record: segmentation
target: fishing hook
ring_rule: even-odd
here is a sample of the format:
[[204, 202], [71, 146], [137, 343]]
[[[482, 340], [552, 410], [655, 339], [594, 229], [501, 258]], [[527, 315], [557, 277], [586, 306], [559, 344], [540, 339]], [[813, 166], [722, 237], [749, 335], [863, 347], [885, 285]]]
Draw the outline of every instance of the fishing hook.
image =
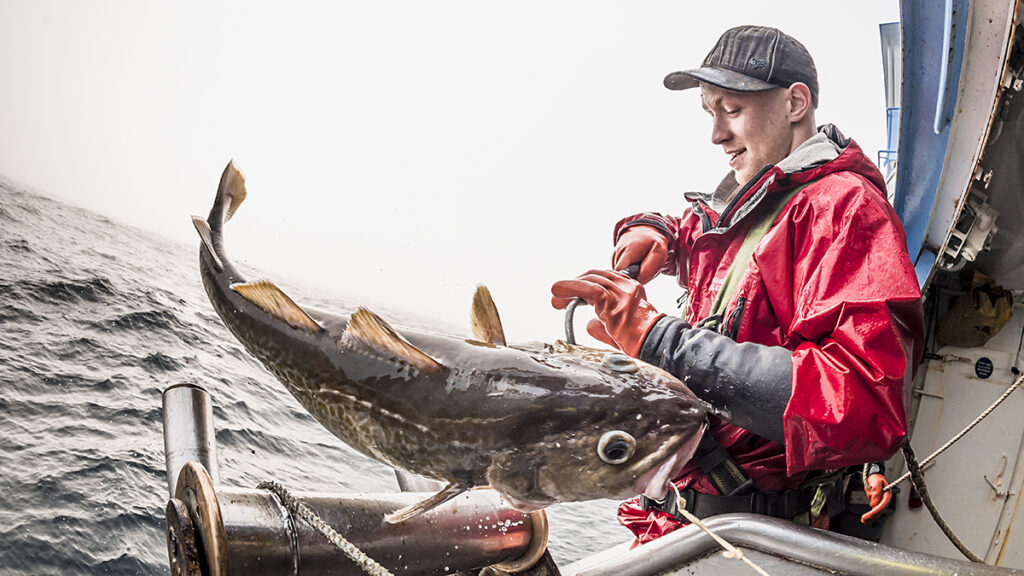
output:
[[[566, 309], [565, 322], [565, 331], [567, 344], [576, 345], [573, 322], [574, 314], [576, 307], [581, 304], [587, 304], [582, 298], [577, 298], [569, 304]], [[640, 264], [633, 264], [620, 272], [630, 278], [635, 280], [639, 273], [640, 269]]]

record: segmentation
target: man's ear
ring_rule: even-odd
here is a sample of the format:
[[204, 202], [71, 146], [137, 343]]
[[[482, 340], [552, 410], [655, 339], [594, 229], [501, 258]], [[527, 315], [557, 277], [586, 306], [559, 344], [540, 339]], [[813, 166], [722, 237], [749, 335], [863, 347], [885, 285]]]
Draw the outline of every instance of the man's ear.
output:
[[807, 115], [813, 113], [813, 102], [811, 96], [810, 90], [807, 85], [801, 82], [798, 82], [791, 85], [787, 91], [787, 96], [790, 104], [789, 115], [789, 120], [793, 123], [797, 123], [804, 119]]

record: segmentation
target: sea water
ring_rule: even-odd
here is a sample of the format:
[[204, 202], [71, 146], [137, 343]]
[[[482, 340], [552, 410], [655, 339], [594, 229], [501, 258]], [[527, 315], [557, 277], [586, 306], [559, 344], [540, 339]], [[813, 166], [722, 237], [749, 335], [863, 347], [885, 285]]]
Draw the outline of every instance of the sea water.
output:
[[[167, 496], [162, 434], [161, 393], [166, 387], [179, 382], [199, 383], [212, 393], [221, 485], [254, 488], [261, 480], [275, 480], [294, 491], [349, 492], [399, 491], [392, 469], [352, 450], [316, 423], [272, 376], [246, 352], [221, 323], [205, 297], [198, 271], [198, 246], [173, 243], [90, 212], [26, 191], [0, 178], [0, 575], [80, 574], [169, 574], [163, 514]], [[604, 501], [556, 505], [548, 509], [550, 528], [549, 546], [558, 565], [563, 565], [629, 539], [629, 534], [614, 522], [616, 502]], [[356, 306], [294, 285], [282, 285], [288, 293], [317, 308], [348, 312]], [[415, 327], [417, 320], [398, 318], [397, 323]]]

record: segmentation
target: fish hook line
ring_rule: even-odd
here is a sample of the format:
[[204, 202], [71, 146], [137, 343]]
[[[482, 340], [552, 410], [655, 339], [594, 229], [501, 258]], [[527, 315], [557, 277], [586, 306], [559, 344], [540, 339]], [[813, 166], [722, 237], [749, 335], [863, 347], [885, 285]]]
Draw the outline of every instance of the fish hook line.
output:
[[[926, 466], [939, 455], [950, 447], [965, 435], [985, 418], [1017, 389], [1024, 383], [1024, 375], [1021, 375], [1010, 385], [998, 399], [962, 430], [934, 452], [921, 461], [919, 465], [922, 469]], [[908, 465], [908, 472], [907, 472], [889, 484], [884, 490], [889, 491], [898, 484], [906, 480], [912, 476]]]
[[[575, 310], [581, 304], [588, 304], [581, 298], [576, 298], [566, 307], [565, 324], [565, 328], [566, 342], [571, 345], [576, 345], [573, 322]], [[620, 272], [635, 280], [639, 274], [640, 268], [640, 264], [633, 264]]]
[[297, 501], [284, 487], [274, 481], [265, 481], [258, 484], [256, 488], [272, 492], [290, 513], [299, 516], [320, 533], [333, 545], [345, 554], [369, 575], [373, 576], [394, 576], [389, 570], [370, 558], [353, 544], [338, 533], [305, 504]]
[[955, 534], [938, 512], [928, 492], [924, 475], [922, 469], [941, 453], [945, 451], [977, 425], [1024, 383], [1024, 375], [1021, 375], [1010, 385], [998, 399], [962, 430], [934, 452], [923, 460], [918, 462], [907, 438], [904, 442], [902, 448], [908, 471], [883, 489], [889, 491], [898, 484], [909, 478], [937, 525], [951, 543], [967, 558], [973, 562], [984, 563], [982, 559], [969, 550]]
[[670, 483], [679, 504], [678, 511], [691, 522], [714, 539], [720, 546], [726, 550], [725, 556], [741, 560], [762, 576], [770, 576], [767, 572], [745, 556], [743, 552], [718, 535], [709, 528], [696, 516], [686, 509], [686, 501], [681, 495], [678, 488], [674, 483]]
[[982, 559], [973, 553], [956, 535], [944, 520], [935, 506], [929, 494], [924, 476], [911, 447], [909, 441], [904, 441], [902, 448], [911, 476], [911, 481], [937, 525], [953, 546], [972, 562], [985, 563]]

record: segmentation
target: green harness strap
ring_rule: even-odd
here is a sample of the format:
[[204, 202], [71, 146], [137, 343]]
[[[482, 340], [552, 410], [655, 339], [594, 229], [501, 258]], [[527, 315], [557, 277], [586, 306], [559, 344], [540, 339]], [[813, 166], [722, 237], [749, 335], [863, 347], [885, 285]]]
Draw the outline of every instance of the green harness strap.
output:
[[710, 313], [706, 319], [697, 324], [701, 327], [717, 331], [724, 317], [725, 311], [733, 296], [745, 271], [749, 265], [753, 252], [770, 229], [785, 206], [802, 190], [811, 183], [809, 182], [795, 188], [788, 192], [769, 199], [755, 209], [763, 211], [761, 217], [748, 232], [744, 240], [723, 280], [723, 284], [716, 297]]
[[[748, 266], [754, 250], [769, 230], [785, 205], [801, 190], [807, 185], [805, 184], [790, 191], [765, 200], [754, 209], [762, 212], [757, 220], [748, 232], [725, 277], [721, 288], [714, 301], [710, 315], [697, 323], [695, 327], [718, 331], [724, 317], [725, 309], [737, 288], [740, 279]], [[706, 430], [694, 457], [711, 482], [720, 493], [727, 496], [741, 493], [750, 489], [753, 485], [742, 469]]]
[[[769, 199], [762, 206], [756, 207], [762, 213], [759, 219], [750, 229], [727, 272], [720, 290], [714, 302], [709, 316], [697, 326], [717, 331], [724, 317], [725, 311], [733, 296], [756, 248], [773, 225], [784, 208], [797, 194], [812, 182], [808, 182], [788, 192]], [[842, 494], [839, 486], [846, 476], [845, 468], [813, 475], [801, 484], [801, 488], [814, 488], [810, 512], [799, 515], [793, 520], [809, 526], [810, 519], [823, 513], [831, 500], [841, 499]], [[708, 474], [717, 488], [724, 494], [721, 486], [714, 482], [716, 475]], [[730, 462], [732, 466], [738, 468], [734, 462]]]

